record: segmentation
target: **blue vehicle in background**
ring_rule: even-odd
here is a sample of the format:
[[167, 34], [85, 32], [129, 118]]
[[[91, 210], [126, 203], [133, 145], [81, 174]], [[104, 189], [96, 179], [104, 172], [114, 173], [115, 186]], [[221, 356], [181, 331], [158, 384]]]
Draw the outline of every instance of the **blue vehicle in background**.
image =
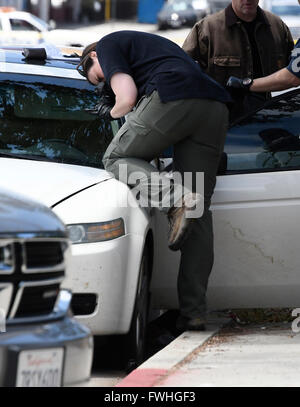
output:
[[208, 0], [170, 0], [165, 2], [163, 6], [157, 15], [157, 19], [158, 29], [162, 30], [169, 28], [179, 28], [184, 26], [191, 27], [199, 20], [204, 17], [208, 14], [210, 9]]

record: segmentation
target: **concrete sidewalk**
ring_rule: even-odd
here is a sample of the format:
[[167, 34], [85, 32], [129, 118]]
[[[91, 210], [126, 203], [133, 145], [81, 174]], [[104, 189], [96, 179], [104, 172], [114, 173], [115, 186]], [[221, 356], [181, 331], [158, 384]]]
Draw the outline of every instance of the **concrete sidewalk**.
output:
[[185, 332], [163, 349], [145, 362], [120, 382], [116, 387], [261, 387], [298, 387], [300, 382], [300, 334], [293, 334], [290, 323], [277, 323], [261, 325], [248, 325], [242, 326], [235, 323], [228, 324], [229, 320], [210, 320], [206, 332]]
[[[163, 36], [163, 37], [167, 38], [181, 46], [189, 33], [191, 29], [185, 27], [177, 29], [172, 29], [161, 31], [159, 31], [156, 24], [151, 24], [139, 23], [135, 21], [125, 21], [113, 20], [108, 22], [104, 22], [100, 24], [91, 24], [87, 25], [79, 24], [64, 24], [57, 28], [61, 29], [65, 29], [80, 32], [81, 37], [82, 41], [86, 44], [97, 41], [105, 35], [116, 31], [123, 30], [130, 30], [146, 32]], [[60, 31], [58, 31], [58, 35], [62, 35]]]

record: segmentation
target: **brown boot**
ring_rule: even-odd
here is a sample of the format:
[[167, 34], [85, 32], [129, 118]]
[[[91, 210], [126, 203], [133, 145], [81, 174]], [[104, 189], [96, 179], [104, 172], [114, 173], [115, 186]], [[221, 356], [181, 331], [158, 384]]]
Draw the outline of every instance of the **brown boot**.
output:
[[196, 219], [187, 217], [188, 212], [194, 210], [195, 208], [203, 199], [201, 195], [196, 193], [187, 193], [180, 201], [175, 203], [177, 204], [171, 208], [168, 213], [169, 226], [168, 241], [169, 248], [174, 251], [179, 250], [182, 245], [187, 238], [190, 233], [192, 229], [192, 224]]

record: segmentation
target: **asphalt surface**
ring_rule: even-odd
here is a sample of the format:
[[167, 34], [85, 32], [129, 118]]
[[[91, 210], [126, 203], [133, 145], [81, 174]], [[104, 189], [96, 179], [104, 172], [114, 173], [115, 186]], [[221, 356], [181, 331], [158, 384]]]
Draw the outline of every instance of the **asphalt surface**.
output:
[[[80, 387], [113, 387], [119, 384], [131, 372], [125, 370], [121, 362], [122, 346], [122, 337], [109, 336], [95, 339], [94, 357], [93, 360], [92, 372], [90, 381], [84, 385], [80, 385]], [[148, 332], [146, 340], [146, 350], [145, 361], [152, 357], [158, 352], [162, 350], [179, 336], [175, 326], [175, 322], [179, 312], [175, 310], [166, 312], [165, 314], [149, 323], [147, 332]]]
[[[145, 361], [168, 345], [182, 333], [178, 332], [175, 325], [178, 314], [178, 310], [170, 310], [148, 324], [147, 332]], [[105, 336], [103, 337], [95, 338], [95, 344], [94, 357], [93, 370], [102, 369], [111, 369], [119, 372], [122, 367], [121, 360], [123, 337], [121, 336]]]
[[[181, 46], [191, 29], [190, 27], [183, 27], [175, 29], [163, 30], [164, 31], [158, 30], [157, 24], [149, 24], [139, 23], [135, 21], [110, 21], [108, 22], [104, 22], [100, 24], [93, 24], [85, 25], [65, 24], [58, 27], [60, 29], [65, 29], [79, 31], [82, 36], [82, 40], [86, 43], [91, 43], [98, 40], [109, 33], [121, 30], [130, 30], [147, 32], [162, 36], [171, 40]], [[61, 37], [61, 33], [58, 30], [58, 39], [60, 35]]]

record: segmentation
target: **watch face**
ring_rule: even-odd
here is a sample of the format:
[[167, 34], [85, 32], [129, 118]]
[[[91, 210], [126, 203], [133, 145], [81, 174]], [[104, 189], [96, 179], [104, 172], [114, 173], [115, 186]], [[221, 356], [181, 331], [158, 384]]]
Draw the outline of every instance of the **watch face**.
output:
[[252, 81], [252, 79], [250, 78], [245, 78], [243, 81], [243, 85], [246, 86], [247, 86], [251, 85]]

